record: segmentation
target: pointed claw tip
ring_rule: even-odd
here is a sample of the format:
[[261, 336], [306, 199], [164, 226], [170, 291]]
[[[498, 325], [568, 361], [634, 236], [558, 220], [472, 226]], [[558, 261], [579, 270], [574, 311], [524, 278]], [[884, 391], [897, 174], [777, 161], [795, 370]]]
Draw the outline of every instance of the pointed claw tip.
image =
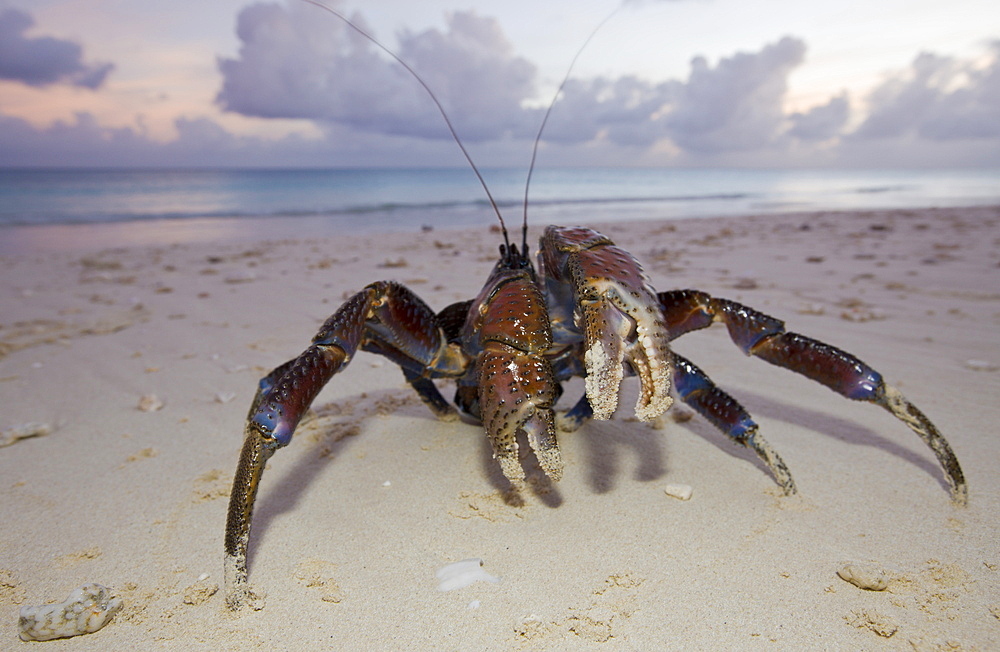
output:
[[457, 422], [460, 418], [458, 411], [452, 408], [448, 411], [440, 413], [436, 415], [439, 420], [446, 423]]
[[503, 474], [515, 489], [519, 489], [524, 486], [525, 475], [519, 461], [516, 446], [512, 454], [506, 455], [496, 455], [498, 460]]
[[673, 405], [673, 399], [668, 395], [653, 396], [645, 403], [641, 401], [636, 405], [635, 413], [637, 418], [642, 421], [651, 421], [663, 414]]
[[562, 478], [562, 461], [555, 465], [549, 464], [542, 464], [542, 471], [544, 471], [547, 478], [553, 482], [559, 482]]
[[266, 602], [266, 594], [262, 592], [258, 593], [245, 585], [230, 589], [225, 596], [225, 605], [228, 611], [237, 614], [244, 611], [248, 608], [255, 611], [263, 610]]
[[535, 449], [536, 457], [542, 470], [548, 478], [555, 482], [559, 481], [562, 477], [563, 471], [563, 466], [558, 449], [542, 450]]

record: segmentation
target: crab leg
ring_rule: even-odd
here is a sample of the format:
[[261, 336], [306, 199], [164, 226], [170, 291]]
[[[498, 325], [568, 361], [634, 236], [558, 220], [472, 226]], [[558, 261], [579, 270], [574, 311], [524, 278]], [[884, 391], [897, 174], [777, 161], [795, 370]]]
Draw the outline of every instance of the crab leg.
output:
[[712, 297], [704, 292], [692, 290], [659, 293], [658, 297], [672, 339], [694, 330], [706, 327], [717, 321], [725, 324], [734, 343], [746, 353], [803, 375], [824, 385], [849, 399], [870, 402], [883, 407], [909, 426], [934, 452], [951, 487], [952, 500], [959, 504], [967, 503], [967, 486], [959, 463], [949, 444], [929, 419], [897, 390], [885, 383], [880, 374], [851, 354], [832, 346], [786, 330], [782, 321], [732, 301]]
[[[752, 449], [767, 466], [786, 495], [797, 493], [790, 473], [781, 458], [759, 432], [759, 427], [737, 400], [716, 386], [704, 372], [684, 357], [674, 353], [673, 380], [677, 397], [704, 417], [735, 442]], [[572, 408], [556, 416], [559, 430], [572, 433], [593, 416], [593, 411], [585, 394]]]
[[[596, 419], [608, 419], [617, 407], [620, 384], [626, 371], [623, 362], [640, 378], [640, 395], [636, 405], [636, 416], [643, 420], [649, 420], [664, 412], [672, 402], [669, 392], [672, 356], [668, 344], [669, 338], [657, 298], [639, 264], [629, 253], [618, 247], [606, 236], [587, 228], [548, 226], [541, 240], [540, 265], [555, 305], [567, 314], [555, 315], [554, 322], [578, 323], [585, 336], [586, 393]], [[565, 288], [572, 288], [572, 295], [568, 296]]]
[[401, 285], [381, 281], [370, 285], [352, 297], [325, 322], [310, 346], [298, 357], [278, 367], [261, 381], [248, 415], [244, 444], [239, 460], [229, 504], [225, 540], [226, 604], [234, 610], [254, 600], [247, 582], [246, 558], [254, 502], [265, 464], [275, 450], [289, 444], [298, 423], [324, 385], [351, 360], [359, 347], [383, 354], [402, 366], [407, 379], [440, 416], [448, 412], [429, 388], [428, 375], [457, 375], [466, 364], [458, 348], [448, 346], [434, 314], [418, 297]]
[[685, 358], [675, 353], [675, 365], [674, 380], [678, 397], [736, 442], [752, 449], [768, 467], [786, 495], [797, 493], [795, 484], [784, 462], [759, 432], [758, 426], [738, 401], [717, 387], [702, 370]]

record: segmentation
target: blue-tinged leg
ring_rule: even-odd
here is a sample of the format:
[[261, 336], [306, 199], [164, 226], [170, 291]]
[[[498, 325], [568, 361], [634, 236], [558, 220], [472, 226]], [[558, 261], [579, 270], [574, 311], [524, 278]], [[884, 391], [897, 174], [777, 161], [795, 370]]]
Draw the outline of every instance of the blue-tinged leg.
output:
[[428, 378], [404, 367], [403, 372], [408, 383], [412, 386], [426, 406], [442, 421], [454, 421], [459, 417], [455, 409], [441, 394], [430, 378]]
[[564, 413], [558, 413], [556, 421], [559, 429], [565, 432], [573, 432], [579, 429], [584, 423], [592, 418], [594, 412], [585, 393], [574, 406]]
[[790, 473], [781, 458], [759, 433], [758, 426], [738, 401], [717, 387], [702, 370], [685, 358], [674, 353], [674, 376], [675, 390], [679, 398], [704, 417], [735, 442], [753, 450], [768, 467], [787, 496], [796, 493], [796, 488]]
[[260, 607], [258, 598], [250, 592], [247, 578], [246, 557], [254, 502], [265, 465], [275, 450], [288, 444], [299, 421], [317, 394], [331, 377], [350, 360], [359, 345], [363, 328], [371, 307], [374, 291], [367, 289], [348, 300], [324, 325], [319, 335], [336, 330], [341, 336], [314, 339], [314, 343], [298, 357], [280, 366], [261, 380], [249, 413], [245, 431], [244, 445], [238, 463], [228, 509], [225, 537], [225, 577], [227, 606], [234, 611], [245, 605]]
[[309, 346], [300, 356], [280, 366], [261, 380], [248, 416], [243, 447], [236, 472], [228, 510], [225, 539], [226, 606], [234, 610], [248, 604], [254, 606], [258, 599], [251, 593], [247, 580], [246, 557], [254, 502], [265, 464], [275, 450], [289, 444], [296, 427], [318, 393], [333, 376], [347, 365], [360, 347], [385, 355], [402, 366], [409, 382], [440, 416], [447, 406], [428, 377], [433, 376], [458, 376], [464, 371], [465, 362], [459, 349], [449, 346], [434, 314], [418, 297], [401, 285], [387, 282], [371, 284], [350, 299], [326, 321]]
[[292, 359], [274, 369], [266, 376], [259, 381], [257, 391], [253, 400], [247, 416], [248, 420], [252, 418], [263, 401], [268, 395], [277, 382], [295, 363], [297, 359]]
[[897, 390], [885, 383], [880, 374], [853, 355], [830, 345], [786, 330], [782, 321], [732, 301], [717, 298], [693, 289], [659, 293], [658, 297], [671, 339], [718, 322], [725, 324], [734, 343], [746, 353], [813, 379], [849, 399], [870, 402], [882, 407], [904, 422], [933, 450], [951, 487], [952, 500], [959, 504], [967, 503], [968, 489], [959, 462], [947, 441], [929, 419]]

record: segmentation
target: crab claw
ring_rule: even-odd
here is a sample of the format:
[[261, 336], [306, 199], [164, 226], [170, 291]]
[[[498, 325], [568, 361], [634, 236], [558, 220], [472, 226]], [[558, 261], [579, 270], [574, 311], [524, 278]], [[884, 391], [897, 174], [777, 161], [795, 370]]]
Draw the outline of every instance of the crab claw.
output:
[[642, 420], [651, 420], [671, 406], [670, 381], [672, 374], [672, 356], [668, 344], [669, 339], [658, 300], [639, 264], [629, 253], [618, 247], [606, 236], [587, 228], [549, 226], [542, 238], [541, 266], [548, 277], [557, 282], [570, 281], [574, 291], [573, 301], [575, 318], [585, 336], [586, 393], [596, 419], [608, 419], [617, 408], [619, 390], [626, 363], [639, 378], [641, 388], [635, 415]]
[[503, 473], [515, 488], [521, 488], [525, 477], [518, 454], [517, 431], [523, 431], [544, 473], [555, 482], [561, 479], [563, 466], [556, 438], [553, 405], [555, 401], [551, 368], [544, 358], [535, 358], [491, 346], [481, 357], [481, 396], [480, 401], [484, 425]]
[[545, 300], [532, 273], [526, 268], [503, 261], [485, 285], [478, 302], [470, 311], [469, 331], [478, 333], [482, 350], [476, 363], [479, 370], [478, 397], [482, 420], [502, 471], [515, 488], [523, 486], [525, 476], [519, 460], [517, 434], [523, 432], [543, 471], [551, 480], [558, 481], [562, 474], [562, 463], [555, 432], [553, 405], [557, 397], [557, 389], [550, 363], [543, 354], [551, 347], [552, 338]]

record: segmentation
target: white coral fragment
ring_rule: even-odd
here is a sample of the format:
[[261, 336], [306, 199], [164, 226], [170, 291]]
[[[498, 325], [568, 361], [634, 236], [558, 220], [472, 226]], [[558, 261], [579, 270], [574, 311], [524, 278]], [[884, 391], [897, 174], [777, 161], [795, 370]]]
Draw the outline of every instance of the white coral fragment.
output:
[[154, 394], [147, 394], [140, 397], [137, 407], [140, 411], [147, 412], [152, 412], [160, 410], [164, 407], [164, 402]]
[[667, 495], [680, 500], [685, 501], [689, 500], [692, 496], [693, 490], [692, 486], [685, 484], [669, 484], [664, 487], [664, 491]]
[[485, 572], [482, 568], [484, 561], [479, 558], [472, 558], [449, 564], [438, 570], [435, 574], [440, 581], [438, 588], [441, 591], [449, 591], [466, 587], [478, 581], [485, 581], [497, 583], [501, 580]]
[[963, 365], [968, 369], [975, 371], [992, 372], [1000, 370], [1000, 365], [988, 361], [976, 359], [969, 359]]
[[63, 603], [21, 607], [19, 625], [20, 639], [27, 641], [42, 641], [75, 636], [95, 632], [105, 626], [123, 606], [120, 598], [112, 596], [109, 589], [99, 584], [94, 583], [83, 586], [73, 591]]
[[33, 422], [26, 423], [15, 425], [0, 431], [0, 447], [10, 446], [20, 440], [35, 437], [45, 436], [52, 433], [54, 429], [50, 424]]
[[884, 591], [888, 586], [890, 577], [883, 569], [875, 565], [853, 564], [848, 563], [837, 571], [838, 576], [844, 580], [864, 590], [877, 591]]

